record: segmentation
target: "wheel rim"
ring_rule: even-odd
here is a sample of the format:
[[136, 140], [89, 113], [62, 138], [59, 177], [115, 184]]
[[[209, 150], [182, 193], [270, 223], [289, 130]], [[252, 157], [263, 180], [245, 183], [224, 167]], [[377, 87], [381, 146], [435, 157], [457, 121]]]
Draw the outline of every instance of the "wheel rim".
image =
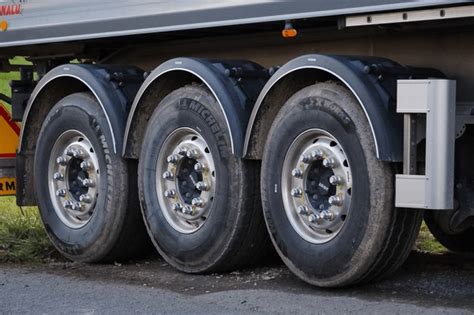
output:
[[48, 173], [48, 178], [50, 197], [55, 211], [57, 215], [64, 224], [71, 228], [80, 228], [86, 225], [90, 220], [93, 215], [98, 196], [98, 188], [100, 184], [100, 175], [99, 164], [96, 152], [88, 138], [83, 134], [76, 130], [69, 130], [60, 135], [56, 141], [51, 152]]
[[294, 230], [306, 241], [316, 244], [328, 242], [339, 234], [347, 220], [349, 213], [352, 189], [352, 175], [349, 161], [342, 148], [334, 136], [324, 130], [316, 129], [311, 129], [300, 134], [292, 143], [286, 155], [283, 166], [282, 179], [282, 194], [285, 211]]
[[186, 234], [195, 232], [203, 226], [210, 213], [215, 194], [216, 182], [216, 174], [214, 161], [208, 145], [202, 136], [196, 131], [190, 128], [179, 128], [167, 137], [159, 153], [156, 171], [157, 194], [161, 210], [169, 224], [176, 230]]

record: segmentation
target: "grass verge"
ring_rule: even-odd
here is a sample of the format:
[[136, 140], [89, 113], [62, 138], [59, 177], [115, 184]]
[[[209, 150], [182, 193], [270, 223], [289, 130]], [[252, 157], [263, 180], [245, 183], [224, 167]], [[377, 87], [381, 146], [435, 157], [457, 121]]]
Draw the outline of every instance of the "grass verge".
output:
[[[16, 263], [33, 262], [41, 262], [58, 256], [47, 236], [44, 230], [36, 207], [25, 207], [21, 209], [16, 205], [14, 197], [0, 197], [0, 262], [12, 262]], [[0, 92], [10, 96], [11, 92], [9, 81], [13, 80], [17, 80], [21, 77], [18, 72], [11, 72], [7, 73], [0, 73]], [[18, 57], [11, 60], [15, 64], [28, 64], [24, 58]], [[5, 105], [10, 109], [10, 103]]]
[[423, 221], [416, 243], [416, 249], [420, 251], [425, 252], [439, 254], [447, 252], [448, 250], [436, 240], [429, 230], [425, 223]]
[[50, 260], [57, 255], [46, 234], [43, 227], [36, 207], [24, 207], [20, 209], [15, 203], [14, 197], [0, 197], [0, 262], [27, 263], [36, 263]]

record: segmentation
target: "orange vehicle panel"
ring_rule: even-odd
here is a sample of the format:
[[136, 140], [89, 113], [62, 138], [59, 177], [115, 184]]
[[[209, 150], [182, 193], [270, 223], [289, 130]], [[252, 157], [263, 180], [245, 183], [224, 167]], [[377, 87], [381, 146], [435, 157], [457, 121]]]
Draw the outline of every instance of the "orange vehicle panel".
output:
[[20, 127], [18, 123], [13, 122], [9, 113], [5, 105], [0, 102], [0, 158], [14, 158], [16, 154], [15, 154], [18, 144], [20, 131]]

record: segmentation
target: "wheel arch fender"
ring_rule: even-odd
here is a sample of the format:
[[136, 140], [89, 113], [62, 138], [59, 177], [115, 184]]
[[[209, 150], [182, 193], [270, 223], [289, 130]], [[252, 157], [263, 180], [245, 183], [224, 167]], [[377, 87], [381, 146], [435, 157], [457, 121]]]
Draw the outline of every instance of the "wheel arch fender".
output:
[[60, 100], [70, 94], [80, 92], [89, 92], [94, 95], [106, 117], [112, 136], [112, 147], [115, 154], [119, 153], [122, 146], [126, 119], [131, 102], [140, 84], [143, 80], [143, 71], [133, 66], [112, 66], [98, 65], [66, 64], [54, 68], [41, 78], [35, 87], [29, 99], [23, 115], [19, 146], [17, 152], [17, 204], [22, 205], [35, 205], [33, 187], [33, 181], [29, 174], [33, 174], [33, 162], [37, 139], [44, 120], [51, 108]]
[[230, 137], [233, 155], [242, 156], [245, 132], [252, 106], [260, 90], [267, 81], [260, 78], [254, 78], [237, 80], [228, 75], [228, 70], [236, 67], [253, 72], [263, 71], [260, 66], [252, 62], [235, 60], [209, 60], [193, 58], [176, 58], [164, 62], [149, 74], [138, 92], [134, 101], [127, 121], [123, 151], [124, 156], [130, 158], [138, 158], [147, 122], [149, 118], [162, 99], [172, 91], [193, 83], [203, 84], [214, 96], [225, 118]]
[[279, 110], [294, 93], [303, 88], [311, 85], [318, 81], [334, 80], [340, 82], [352, 92], [366, 115], [374, 140], [376, 153], [378, 158], [385, 161], [401, 161], [403, 154], [402, 120], [401, 115], [396, 114], [394, 103], [396, 81], [382, 82], [379, 77], [367, 72], [367, 67], [373, 64], [382, 64], [386, 67], [401, 67], [388, 59], [372, 57], [355, 57], [320, 55], [315, 54], [302, 56], [294, 59], [282, 66], [269, 80], [260, 94], [254, 107], [247, 127], [244, 148], [244, 156], [253, 159], [261, 159], [269, 129]]

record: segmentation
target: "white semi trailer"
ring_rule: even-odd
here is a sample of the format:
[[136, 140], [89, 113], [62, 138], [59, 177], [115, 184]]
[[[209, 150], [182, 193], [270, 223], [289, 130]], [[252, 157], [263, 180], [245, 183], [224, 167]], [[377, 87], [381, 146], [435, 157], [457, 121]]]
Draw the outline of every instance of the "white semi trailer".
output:
[[[22, 78], [12, 82], [11, 104], [14, 119], [22, 123], [16, 159], [17, 204], [38, 206], [46, 230], [56, 248], [69, 259], [86, 262], [109, 261], [141, 254], [150, 241], [169, 264], [186, 273], [208, 273], [241, 268], [277, 252], [289, 269], [304, 281], [320, 287], [338, 287], [367, 282], [389, 275], [403, 263], [413, 246], [423, 217], [438, 240], [452, 251], [470, 252], [474, 251], [474, 168], [472, 164], [474, 128], [474, 5], [473, 1], [397, 0], [325, 1], [315, 0], [141, 1], [129, 0], [102, 1], [14, 0], [0, 2], [0, 72], [19, 70]], [[8, 61], [15, 56], [25, 56], [33, 65], [17, 66]]]

